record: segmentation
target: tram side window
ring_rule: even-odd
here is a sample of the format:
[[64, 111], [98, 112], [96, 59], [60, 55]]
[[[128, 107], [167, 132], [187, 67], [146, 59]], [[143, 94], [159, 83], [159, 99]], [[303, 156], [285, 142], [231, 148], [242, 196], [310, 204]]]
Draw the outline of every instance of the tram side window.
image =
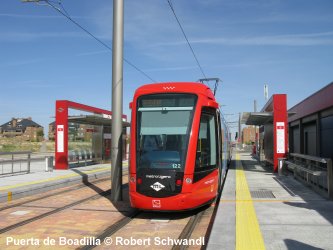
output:
[[198, 140], [197, 144], [196, 167], [198, 169], [206, 168], [216, 166], [217, 162], [217, 140], [215, 115], [207, 113], [202, 113], [200, 123], [200, 127]]

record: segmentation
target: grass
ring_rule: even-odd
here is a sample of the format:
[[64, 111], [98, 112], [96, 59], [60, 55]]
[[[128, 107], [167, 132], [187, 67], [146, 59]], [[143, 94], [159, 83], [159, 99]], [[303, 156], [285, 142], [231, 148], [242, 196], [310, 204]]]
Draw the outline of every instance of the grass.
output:
[[[55, 142], [51, 141], [37, 142], [31, 142], [25, 141], [15, 138], [0, 138], [0, 152], [16, 152], [21, 151], [42, 152], [54, 152], [55, 150]], [[69, 142], [69, 150], [84, 150], [91, 149], [93, 143], [89, 142]]]

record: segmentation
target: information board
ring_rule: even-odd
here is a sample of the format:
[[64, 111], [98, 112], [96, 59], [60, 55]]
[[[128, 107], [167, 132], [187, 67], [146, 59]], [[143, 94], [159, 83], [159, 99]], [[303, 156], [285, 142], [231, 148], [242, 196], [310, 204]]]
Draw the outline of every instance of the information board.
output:
[[276, 125], [276, 139], [277, 149], [277, 153], [285, 153], [285, 123], [283, 122], [277, 122]]
[[62, 153], [64, 152], [64, 125], [57, 125], [57, 152]]

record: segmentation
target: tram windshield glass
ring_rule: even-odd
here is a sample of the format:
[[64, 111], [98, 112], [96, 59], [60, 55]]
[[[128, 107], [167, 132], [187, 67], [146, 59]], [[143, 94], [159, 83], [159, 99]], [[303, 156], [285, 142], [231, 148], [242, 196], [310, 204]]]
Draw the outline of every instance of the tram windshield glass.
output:
[[151, 168], [168, 169], [183, 170], [185, 164], [189, 135], [191, 128], [195, 106], [197, 98], [196, 95], [186, 94], [156, 94], [143, 96], [138, 99], [137, 120], [137, 168]]

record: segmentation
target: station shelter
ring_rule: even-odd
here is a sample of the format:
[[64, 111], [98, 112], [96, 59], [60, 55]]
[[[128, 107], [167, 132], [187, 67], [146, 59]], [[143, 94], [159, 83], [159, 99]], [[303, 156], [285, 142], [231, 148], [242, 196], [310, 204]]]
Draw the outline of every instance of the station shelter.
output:
[[242, 117], [241, 123], [249, 125], [259, 126], [259, 138], [258, 149], [256, 150], [260, 160], [262, 162], [268, 163], [273, 166], [274, 172], [277, 172], [278, 168], [278, 158], [286, 158], [288, 149], [288, 129], [287, 98], [286, 94], [274, 94], [264, 106], [260, 112], [243, 112]]
[[333, 161], [333, 81], [331, 83], [311, 95], [287, 111], [294, 113], [289, 119], [289, 141], [290, 153], [295, 153], [326, 158], [331, 158]]
[[[66, 100], [56, 100], [55, 131], [55, 169], [68, 169], [71, 161], [84, 158], [97, 163], [109, 161], [111, 157], [111, 139], [112, 141], [111, 128], [112, 112], [110, 111], [78, 103]], [[80, 132], [86, 132], [91, 135], [85, 144], [83, 144], [84, 150], [81, 145], [75, 147], [71, 144], [73, 137], [80, 137]], [[126, 127], [130, 127], [126, 115], [122, 115], [123, 129], [123, 148], [122, 150], [123, 158], [125, 158], [127, 154], [126, 139]], [[85, 113], [86, 114], [74, 115], [69, 115], [69, 111], [74, 109]]]

